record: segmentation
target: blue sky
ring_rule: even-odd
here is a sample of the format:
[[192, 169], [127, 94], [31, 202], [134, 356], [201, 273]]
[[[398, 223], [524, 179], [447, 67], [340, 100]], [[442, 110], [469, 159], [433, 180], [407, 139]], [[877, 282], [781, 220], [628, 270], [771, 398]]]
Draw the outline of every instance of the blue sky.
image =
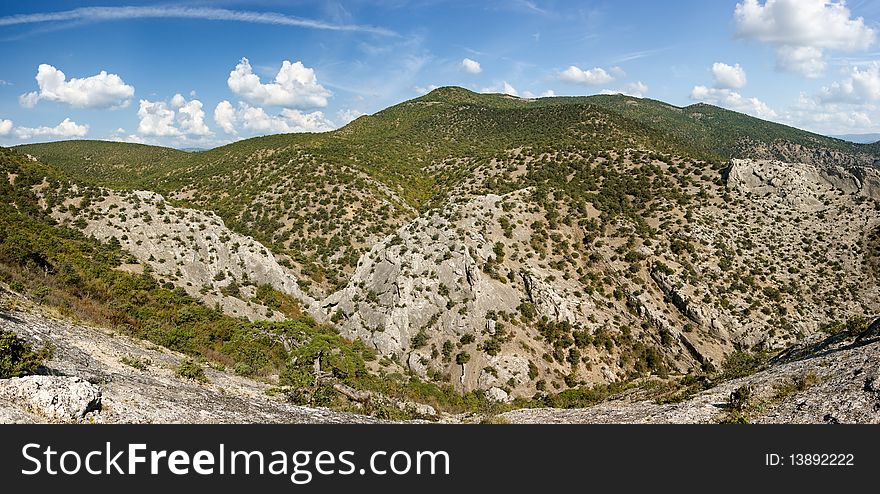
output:
[[333, 129], [356, 117], [417, 96], [437, 86], [458, 85], [483, 92], [505, 92], [525, 97], [623, 92], [683, 106], [703, 101], [825, 134], [880, 132], [880, 2], [807, 0], [640, 1], [491, 0], [480, 2], [416, 0], [356, 1], [229, 1], [132, 2], [0, 1], [0, 11], [0, 145], [74, 138], [111, 139], [184, 147], [210, 147], [254, 135]]

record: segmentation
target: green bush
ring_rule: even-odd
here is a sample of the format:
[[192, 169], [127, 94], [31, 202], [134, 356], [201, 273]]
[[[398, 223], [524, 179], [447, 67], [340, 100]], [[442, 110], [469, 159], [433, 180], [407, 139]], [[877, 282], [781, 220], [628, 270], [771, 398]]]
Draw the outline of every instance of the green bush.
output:
[[176, 373], [179, 377], [203, 383], [206, 383], [208, 380], [201, 365], [192, 359], [185, 359], [180, 364], [177, 369]]
[[36, 373], [43, 364], [52, 357], [54, 350], [51, 346], [47, 345], [36, 351], [33, 350], [32, 346], [13, 333], [8, 331], [0, 330], [0, 379], [19, 377]]
[[722, 377], [725, 379], [733, 379], [747, 376], [752, 374], [759, 370], [765, 361], [760, 355], [741, 351], [733, 351], [725, 360], [722, 365], [723, 371]]
[[149, 358], [143, 358], [131, 355], [126, 355], [121, 358], [120, 362], [133, 368], [143, 371], [147, 369], [152, 363]]

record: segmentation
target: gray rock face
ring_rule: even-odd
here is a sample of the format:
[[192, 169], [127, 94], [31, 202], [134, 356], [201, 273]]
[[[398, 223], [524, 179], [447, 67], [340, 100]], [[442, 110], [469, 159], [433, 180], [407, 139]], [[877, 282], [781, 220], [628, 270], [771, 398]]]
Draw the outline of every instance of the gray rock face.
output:
[[0, 394], [8, 400], [24, 405], [27, 409], [52, 421], [65, 422], [79, 421], [91, 412], [100, 410], [102, 393], [99, 387], [78, 377], [46, 376], [37, 375], [4, 380], [0, 380]]
[[[865, 423], [880, 424], [880, 395], [878, 381], [880, 374], [880, 339], [874, 338], [860, 342], [842, 341], [817, 348], [795, 360], [779, 362], [768, 369], [748, 377], [731, 381], [700, 393], [680, 403], [660, 404], [634, 396], [621, 398], [584, 409], [522, 409], [501, 414], [503, 418], [512, 423], [716, 423], [724, 419], [731, 393], [739, 387], [751, 386], [753, 396], [748, 414], [750, 422], [763, 423]], [[790, 384], [810, 376], [806, 384], [794, 387]]]
[[[516, 313], [521, 302], [532, 301], [538, 317], [545, 316], [554, 321], [583, 321], [592, 302], [563, 295], [560, 286], [544, 280], [551, 274], [543, 268], [528, 266], [524, 263], [504, 263], [494, 248], [499, 243], [522, 245], [529, 241], [524, 229], [507, 238], [496, 230], [491, 218], [507, 215], [500, 206], [503, 201], [523, 204], [522, 192], [506, 196], [488, 195], [476, 197], [417, 219], [376, 245], [361, 260], [348, 286], [320, 303], [333, 316], [345, 336], [364, 340], [384, 355], [396, 355], [420, 376], [425, 377], [431, 370], [445, 372], [464, 390], [487, 389], [496, 385], [523, 387], [527, 386], [530, 357], [524, 344], [534, 344], [539, 337], [533, 330], [527, 334], [517, 329], [515, 334], [491, 314]], [[457, 365], [452, 358], [442, 359], [437, 353], [445, 342], [460, 342], [464, 336], [475, 342], [461, 345], [454, 353], [465, 352], [472, 358], [467, 365]], [[495, 355], [480, 351], [481, 345], [493, 338], [501, 343]], [[414, 348], [413, 341], [422, 332], [428, 337], [422, 348]], [[494, 276], [487, 272], [487, 266], [499, 266]]]
[[[21, 309], [0, 319], [0, 328], [13, 332], [36, 346], [46, 342], [56, 346], [55, 356], [47, 365], [50, 371], [64, 376], [36, 376], [0, 381], [0, 423], [92, 422], [99, 423], [373, 423], [378, 421], [367, 416], [288, 404], [281, 395], [269, 395], [270, 385], [205, 366], [208, 383], [203, 384], [177, 377], [176, 370], [185, 357], [177, 353], [103, 329], [79, 325], [53, 318], [21, 302]], [[135, 358], [149, 363], [143, 371], [122, 363], [123, 358]]]
[[741, 192], [747, 192], [763, 196], [774, 195], [793, 208], [804, 211], [817, 211], [825, 208], [821, 196], [830, 191], [838, 189], [850, 194], [858, 194], [874, 199], [880, 200], [880, 172], [876, 168], [865, 166], [853, 166], [845, 167], [841, 165], [825, 164], [786, 163], [780, 161], [766, 160], [732, 159], [727, 174], [728, 186]]
[[[82, 232], [105, 241], [114, 238], [139, 261], [140, 265], [128, 268], [141, 270], [147, 265], [161, 278], [169, 280], [209, 306], [219, 305], [227, 314], [252, 320], [263, 319], [281, 320], [283, 315], [251, 300], [257, 285], [266, 284], [303, 302], [304, 308], [321, 321], [324, 315], [313, 299], [301, 290], [292, 271], [281, 265], [276, 257], [264, 246], [252, 238], [234, 232], [227, 228], [221, 218], [212, 212], [176, 207], [167, 204], [161, 195], [149, 191], [119, 192], [104, 189], [106, 194], [76, 216], [86, 221]], [[59, 220], [71, 219], [66, 208], [61, 208], [52, 213]], [[78, 199], [68, 199], [67, 203], [76, 204]]]

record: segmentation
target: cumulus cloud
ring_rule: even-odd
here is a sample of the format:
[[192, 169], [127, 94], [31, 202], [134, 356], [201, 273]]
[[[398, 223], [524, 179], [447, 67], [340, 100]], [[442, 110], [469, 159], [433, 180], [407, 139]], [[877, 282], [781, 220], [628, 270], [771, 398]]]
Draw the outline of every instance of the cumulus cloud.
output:
[[352, 121], [365, 114], [365, 113], [358, 110], [347, 109], [337, 111], [337, 120], [343, 125], [344, 125]]
[[852, 67], [849, 77], [841, 81], [835, 81], [829, 86], [823, 87], [819, 96], [820, 100], [827, 102], [859, 102], [880, 100], [880, 63], [874, 62], [864, 68]]
[[179, 93], [173, 97], [171, 102], [173, 107], [177, 110], [177, 120], [181, 132], [185, 134], [204, 136], [212, 134], [204, 121], [205, 115], [202, 102], [196, 99], [188, 101]]
[[558, 78], [564, 81], [578, 84], [589, 85], [598, 85], [605, 84], [614, 80], [614, 77], [602, 68], [597, 67], [587, 70], [583, 70], [576, 66], [570, 66], [565, 70], [558, 73]]
[[694, 86], [689, 97], [693, 100], [711, 104], [757, 117], [767, 119], [777, 117], [777, 113], [765, 103], [757, 98], [749, 98], [729, 89], [711, 88], [704, 86]]
[[534, 99], [535, 98], [552, 97], [557, 96], [553, 90], [547, 90], [539, 94], [534, 93], [526, 90], [521, 93], [524, 98]]
[[228, 133], [233, 134], [240, 128], [256, 133], [281, 133], [322, 132], [332, 130], [336, 127], [334, 123], [326, 118], [321, 111], [306, 113], [295, 109], [285, 108], [277, 115], [270, 115], [263, 108], [252, 106], [245, 102], [239, 102], [237, 110], [227, 101], [222, 101], [216, 107], [214, 113], [215, 122]]
[[163, 101], [158, 101], [140, 100], [137, 114], [139, 118], [138, 132], [143, 135], [154, 136], [177, 136], [182, 133], [175, 127], [175, 112], [168, 108], [167, 104]]
[[781, 70], [800, 74], [808, 78], [816, 79], [823, 76], [825, 72], [827, 65], [823, 52], [818, 48], [807, 46], [798, 47], [794, 46], [782, 46], [777, 51], [777, 68]]
[[236, 116], [234, 107], [229, 101], [223, 100], [215, 107], [213, 116], [216, 124], [228, 134], [236, 134], [235, 125]]
[[853, 18], [844, 1], [814, 0], [767, 0], [762, 4], [757, 0], [745, 0], [736, 5], [734, 14], [737, 36], [747, 39], [752, 39], [777, 46], [777, 67], [782, 70], [792, 71], [813, 78], [821, 76], [824, 72], [826, 65], [824, 50], [858, 51], [867, 49], [875, 42], [876, 34], [874, 29], [866, 25], [863, 17]]
[[432, 85], [424, 86], [416, 86], [413, 88], [416, 93], [421, 94], [426, 94], [434, 90], [439, 88], [439, 86], [431, 84]]
[[49, 136], [52, 137], [84, 137], [88, 132], [89, 126], [84, 124], [82, 125], [76, 123], [68, 118], [66, 118], [55, 127], [48, 127], [44, 126], [32, 128], [30, 127], [16, 127], [14, 131], [16, 136], [21, 139], [29, 139], [35, 137]]
[[8, 119], [0, 119], [0, 136], [5, 136], [10, 134], [12, 130], [13, 126], [13, 122]]
[[601, 91], [601, 94], [621, 94], [634, 97], [641, 98], [648, 92], [649, 88], [647, 85], [640, 81], [636, 81], [625, 85], [624, 87], [618, 90], [605, 90]]
[[125, 128], [117, 128], [108, 138], [108, 140], [116, 142], [124, 142], [142, 144], [146, 142], [144, 138], [135, 134], [127, 134]]
[[105, 70], [91, 77], [66, 79], [65, 73], [50, 64], [40, 64], [35, 78], [40, 90], [23, 94], [19, 97], [20, 105], [29, 108], [35, 106], [39, 100], [44, 100], [63, 103], [78, 108], [123, 108], [129, 106], [131, 98], [134, 94], [134, 87], [127, 84], [116, 74], [108, 74]]
[[823, 99], [821, 93], [818, 97], [801, 93], [797, 102], [784, 116], [783, 120], [798, 127], [807, 128], [828, 135], [855, 133], [861, 133], [877, 130], [880, 123], [873, 121], [871, 115], [876, 115], [880, 107], [873, 101], [855, 103], [851, 101], [835, 101]]
[[304, 108], [325, 107], [331, 93], [318, 83], [314, 70], [305, 66], [299, 61], [292, 63], [286, 60], [282, 62], [282, 66], [276, 75], [273, 82], [263, 84], [258, 76], [254, 74], [251, 66], [247, 58], [242, 58], [233, 71], [230, 72], [227, 82], [229, 88], [237, 95], [252, 104], [271, 106], [280, 106], [294, 108]]
[[164, 101], [158, 101], [140, 100], [137, 114], [139, 118], [138, 133], [144, 136], [166, 137], [173, 136], [209, 136], [213, 134], [205, 123], [205, 115], [202, 102], [196, 99], [188, 100], [179, 93], [173, 96], [169, 105]]
[[461, 63], [461, 66], [464, 71], [471, 74], [478, 74], [482, 72], [482, 69], [480, 63], [469, 58], [464, 58]]
[[511, 84], [506, 81], [502, 81], [501, 85], [497, 85], [483, 88], [481, 91], [483, 93], [499, 93], [519, 97], [520, 95], [518, 91]]
[[744, 87], [747, 83], [747, 79], [745, 71], [738, 63], [732, 66], [725, 63], [715, 62], [711, 69], [714, 80], [714, 84], [716, 88], [731, 89], [738, 89]]

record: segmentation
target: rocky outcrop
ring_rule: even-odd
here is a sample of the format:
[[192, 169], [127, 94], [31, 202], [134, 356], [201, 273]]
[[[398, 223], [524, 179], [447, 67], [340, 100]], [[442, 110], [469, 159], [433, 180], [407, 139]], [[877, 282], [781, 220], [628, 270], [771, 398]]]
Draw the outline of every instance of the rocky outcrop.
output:
[[837, 189], [849, 194], [858, 194], [880, 201], [880, 171], [870, 166], [846, 166], [831, 164], [821, 164], [789, 163], [778, 161], [766, 160], [732, 159], [725, 173], [728, 187], [738, 191], [764, 196], [776, 196], [784, 203], [793, 208], [804, 211], [818, 211], [826, 208], [821, 197], [830, 191]]
[[[55, 423], [62, 422], [101, 423], [377, 423], [372, 417], [293, 405], [285, 401], [282, 394], [274, 395], [269, 384], [234, 375], [208, 366], [204, 369], [208, 382], [200, 383], [178, 377], [176, 371], [185, 356], [162, 348], [103, 329], [76, 324], [44, 314], [42, 309], [20, 302], [20, 310], [0, 316], [0, 329], [11, 331], [35, 345], [50, 343], [56, 348], [54, 358], [46, 364], [48, 375], [30, 376], [18, 379], [0, 380], [0, 423]], [[144, 364], [141, 369], [125, 364], [133, 359]]]
[[0, 380], [0, 396], [24, 406], [28, 411], [54, 422], [74, 422], [85, 418], [90, 412], [100, 412], [102, 394], [99, 387], [78, 377], [50, 376], [39, 375]]
[[700, 393], [682, 402], [661, 404], [651, 400], [639, 399], [639, 394], [620, 397], [586, 409], [521, 409], [501, 414], [502, 419], [514, 423], [716, 423], [728, 417], [730, 396], [733, 391], [744, 386], [752, 388], [752, 397], [746, 413], [750, 422], [761, 423], [865, 423], [880, 424], [880, 343], [876, 337], [859, 343], [844, 339], [816, 353], [808, 353], [795, 360], [780, 363], [748, 377], [730, 381]]
[[80, 198], [68, 199], [63, 207], [58, 208], [52, 213], [55, 218], [80, 227], [84, 233], [105, 241], [115, 240], [136, 258], [139, 264], [123, 266], [130, 270], [142, 270], [146, 265], [161, 279], [170, 281], [209, 306], [219, 305], [229, 315], [251, 319], [282, 319], [284, 315], [252, 300], [257, 286], [267, 284], [279, 291], [300, 300], [313, 317], [323, 320], [324, 314], [315, 301], [301, 290], [293, 272], [281, 264], [272, 252], [254, 239], [234, 232], [227, 228], [221, 218], [212, 212], [170, 206], [160, 194], [146, 191], [119, 192], [103, 188], [104, 195], [73, 216], [67, 206], [82, 204]]

